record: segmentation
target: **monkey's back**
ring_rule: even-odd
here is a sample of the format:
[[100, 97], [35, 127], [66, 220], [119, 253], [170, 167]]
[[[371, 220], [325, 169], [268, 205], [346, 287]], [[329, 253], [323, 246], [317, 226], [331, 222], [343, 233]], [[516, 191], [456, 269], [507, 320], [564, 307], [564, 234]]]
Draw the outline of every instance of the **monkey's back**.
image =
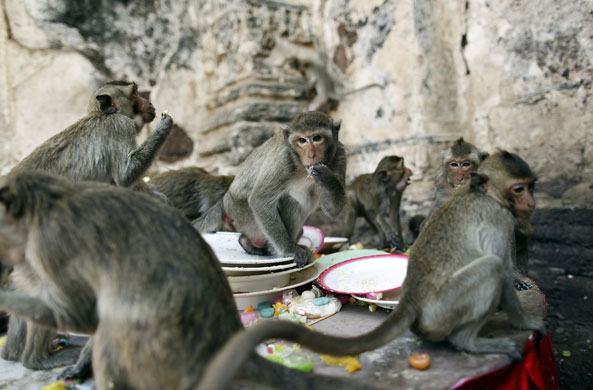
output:
[[[35, 192], [37, 215], [31, 221], [31, 237], [38, 237], [31, 263], [35, 269], [47, 272], [50, 291], [60, 291], [52, 299], [64, 300], [64, 309], [57, 323], [77, 323], [95, 327], [93, 358], [97, 367], [114, 364], [125, 370], [131, 381], [140, 388], [177, 388], [179, 380], [196, 379], [213, 353], [240, 327], [232, 294], [218, 261], [209, 247], [189, 223], [177, 210], [147, 196], [126, 189], [94, 183], [71, 183], [49, 176], [43, 183], [36, 182], [26, 190]], [[51, 195], [42, 200], [43, 193]]]
[[183, 213], [190, 220], [197, 218], [201, 215], [217, 201], [222, 198], [230, 186], [234, 178], [233, 176], [218, 176], [212, 175], [202, 168], [196, 167], [187, 167], [182, 169], [163, 172], [151, 178], [150, 182], [156, 187], [157, 191], [164, 193], [171, 203]]
[[56, 174], [75, 180], [87, 180], [113, 183], [114, 179], [111, 174], [114, 166], [125, 162], [129, 151], [135, 147], [135, 140], [136, 132], [133, 120], [120, 114], [91, 113], [59, 133], [53, 136], [39, 146], [14, 167], [13, 171], [32, 170], [39, 170]]
[[[439, 285], [457, 270], [475, 260], [486, 255], [495, 255], [504, 259], [509, 253], [502, 253], [496, 248], [505, 248], [509, 245], [499, 245], [501, 241], [510, 242], [514, 226], [514, 218], [510, 212], [489, 196], [474, 192], [460, 191], [439, 207], [430, 217], [411, 249], [407, 276], [404, 285], [404, 289], [413, 289], [422, 296], [421, 290], [438, 291]], [[443, 234], [448, 238], [443, 245]], [[429, 284], [433, 288], [426, 288]]]

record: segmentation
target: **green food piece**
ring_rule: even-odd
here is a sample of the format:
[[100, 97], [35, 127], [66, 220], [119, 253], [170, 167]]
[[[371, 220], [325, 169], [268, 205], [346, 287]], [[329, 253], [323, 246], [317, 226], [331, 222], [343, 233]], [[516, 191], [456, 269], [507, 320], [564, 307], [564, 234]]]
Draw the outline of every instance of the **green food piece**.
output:
[[267, 359], [275, 363], [284, 365], [285, 361], [283, 360], [285, 360], [282, 356], [274, 354], [270, 354], [266, 356], [266, 360]]
[[568, 350], [563, 350], [561, 353], [563, 357], [567, 357], [565, 358], [571, 357], [571, 352]]
[[297, 354], [293, 354], [284, 359], [284, 363], [281, 363], [286, 366], [293, 369], [305, 372], [311, 372], [314, 367], [314, 362], [308, 357], [304, 355]]
[[262, 309], [260, 309], [260, 315], [265, 318], [273, 317], [275, 311], [273, 307], [266, 307]]
[[327, 297], [320, 297], [312, 300], [313, 304], [316, 306], [322, 306], [328, 304], [330, 301], [331, 300]]
[[257, 304], [257, 306], [258, 310], [262, 311], [261, 310], [267, 307], [272, 307], [272, 303], [268, 301], [264, 301]]

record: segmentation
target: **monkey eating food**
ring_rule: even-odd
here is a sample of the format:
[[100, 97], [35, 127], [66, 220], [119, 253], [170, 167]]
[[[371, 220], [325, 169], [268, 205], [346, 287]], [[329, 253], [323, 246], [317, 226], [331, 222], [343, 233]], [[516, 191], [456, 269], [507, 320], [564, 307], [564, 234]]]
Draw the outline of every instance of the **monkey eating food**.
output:
[[313, 260], [311, 250], [297, 244], [305, 220], [319, 205], [328, 216], [333, 217], [338, 215], [346, 202], [345, 183], [346, 160], [344, 147], [338, 139], [340, 123], [322, 112], [309, 111], [297, 115], [288, 126], [253, 151], [242, 164], [235, 178], [223, 199], [202, 216], [194, 221], [194, 226], [201, 232], [208, 232], [220, 229], [225, 222], [230, 223], [235, 231], [242, 232], [239, 241], [247, 253], [258, 255], [292, 256], [300, 268]]
[[424, 339], [435, 342], [447, 341], [458, 349], [473, 353], [504, 353], [515, 359], [521, 359], [522, 348], [508, 338], [488, 338], [479, 336], [479, 331], [499, 306], [505, 311], [512, 325], [519, 329], [534, 330], [543, 335], [546, 327], [540, 318], [528, 318], [523, 311], [513, 285], [514, 252], [513, 241], [516, 217], [533, 209], [533, 185], [534, 176], [529, 167], [519, 156], [501, 150], [484, 161], [476, 174], [472, 173], [469, 181], [432, 214], [411, 250], [407, 272], [398, 306], [379, 327], [366, 334], [351, 338], [337, 337], [321, 334], [291, 323], [276, 321], [269, 321], [258, 324], [234, 336], [210, 365], [201, 383], [201, 389], [222, 388], [248, 356], [252, 356], [254, 346], [268, 338], [281, 338], [298, 343], [317, 352], [335, 355], [352, 355], [377, 348], [400, 336], [408, 329]]
[[382, 158], [373, 174], [364, 174], [355, 178], [347, 188], [348, 200], [348, 211], [344, 236], [350, 239], [353, 233], [357, 217], [362, 216], [380, 233], [382, 248], [391, 247], [396, 247], [400, 250], [406, 249], [403, 239], [399, 213], [402, 195], [409, 182], [412, 171], [404, 165], [404, 158], [393, 155]]

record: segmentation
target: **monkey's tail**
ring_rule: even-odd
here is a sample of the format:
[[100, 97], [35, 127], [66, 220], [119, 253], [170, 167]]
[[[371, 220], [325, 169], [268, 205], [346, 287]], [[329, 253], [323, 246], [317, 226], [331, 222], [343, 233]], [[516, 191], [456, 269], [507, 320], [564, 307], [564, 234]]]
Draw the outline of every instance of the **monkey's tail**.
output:
[[223, 217], [224, 213], [223, 206], [223, 198], [220, 198], [217, 202], [208, 209], [204, 214], [197, 218], [192, 221], [192, 224], [196, 230], [197, 230], [201, 233], [205, 233], [212, 232], [219, 230], [222, 226]]
[[206, 390], [215, 389], [223, 389], [235, 375], [238, 370], [259, 343], [271, 338], [278, 338], [297, 343], [319, 353], [335, 355], [353, 355], [375, 349], [402, 335], [412, 324], [416, 318], [416, 312], [412, 306], [401, 301], [396, 310], [379, 326], [370, 332], [356, 337], [339, 337], [328, 335], [313, 331], [303, 326], [286, 321], [265, 321], [235, 334], [217, 354], [209, 364], [200, 381], [198, 389]]

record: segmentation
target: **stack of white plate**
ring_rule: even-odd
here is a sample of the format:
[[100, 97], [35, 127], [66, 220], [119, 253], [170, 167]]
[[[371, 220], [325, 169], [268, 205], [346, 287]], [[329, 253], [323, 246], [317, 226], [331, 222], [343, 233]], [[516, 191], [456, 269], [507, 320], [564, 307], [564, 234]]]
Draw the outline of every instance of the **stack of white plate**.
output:
[[[240, 245], [238, 241], [240, 233], [228, 232], [216, 232], [218, 233], [203, 234], [204, 239], [212, 248], [215, 254], [221, 263], [222, 269], [226, 273], [239, 310], [243, 310], [250, 305], [255, 305], [259, 302], [273, 300], [284, 291], [315, 280], [318, 276], [321, 269], [313, 263], [299, 269], [292, 257], [259, 256], [247, 254]], [[309, 226], [303, 226], [303, 235], [298, 243], [309, 247], [314, 255], [323, 247], [324, 236], [320, 229]]]

